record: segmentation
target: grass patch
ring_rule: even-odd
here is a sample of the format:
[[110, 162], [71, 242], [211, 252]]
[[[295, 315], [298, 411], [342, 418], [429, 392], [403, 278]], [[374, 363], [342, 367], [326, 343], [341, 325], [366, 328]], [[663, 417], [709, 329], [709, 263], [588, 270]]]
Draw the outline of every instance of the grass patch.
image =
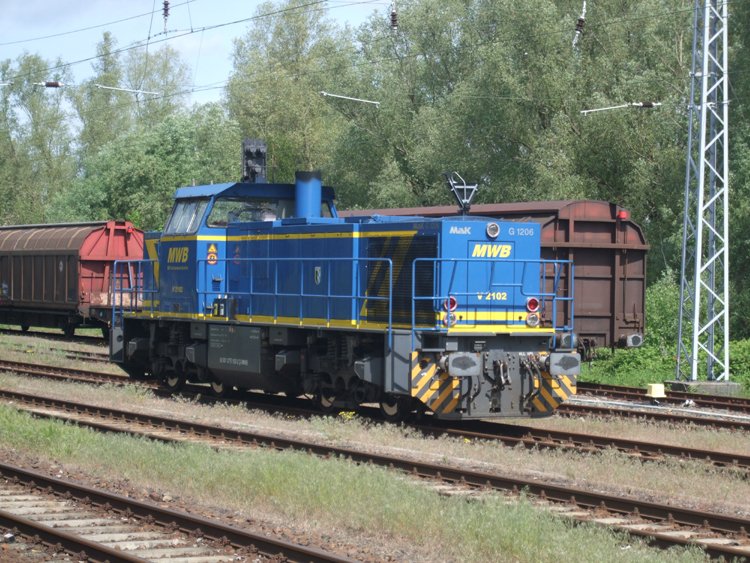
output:
[[[699, 501], [717, 511], [728, 510], [746, 512], [750, 502], [750, 483], [740, 471], [731, 468], [711, 469], [704, 462], [666, 459], [659, 463], [643, 463], [624, 453], [613, 451], [591, 454], [506, 447], [494, 442], [475, 441], [449, 437], [425, 438], [420, 432], [407, 426], [374, 423], [362, 417], [314, 417], [303, 420], [292, 417], [248, 410], [242, 405], [202, 405], [185, 398], [162, 399], [153, 397], [149, 390], [136, 386], [97, 386], [32, 379], [0, 374], [0, 383], [5, 388], [149, 414], [165, 415], [240, 430], [252, 430], [285, 438], [308, 439], [319, 443], [359, 449], [367, 448], [378, 453], [404, 455], [430, 462], [464, 466], [478, 470], [522, 477], [533, 475], [541, 479], [563, 478], [578, 486], [592, 486], [615, 495], [646, 491], [656, 497], [673, 499], [676, 503]], [[750, 448], [750, 438], [733, 432], [717, 432], [699, 428], [612, 420], [599, 424], [587, 420], [554, 418], [535, 420], [524, 419], [522, 423], [556, 429], [560, 426], [578, 432], [591, 429], [609, 435], [656, 441], [701, 448], [744, 453]]]
[[637, 349], [626, 349], [613, 351], [608, 348], [602, 348], [597, 350], [595, 359], [591, 362], [582, 365], [580, 376], [581, 381], [640, 387], [645, 387], [649, 384], [675, 379], [675, 361], [673, 357], [663, 353], [655, 347], [645, 346]]
[[7, 406], [0, 406], [0, 446], [79, 468], [99, 478], [110, 480], [126, 479], [140, 487], [152, 487], [172, 495], [253, 515], [261, 514], [281, 519], [295, 527], [313, 526], [319, 533], [335, 529], [388, 542], [401, 542], [424, 554], [424, 560], [519, 561], [547, 561], [556, 563], [562, 558], [578, 561], [705, 561], [699, 549], [652, 550], [643, 546], [637, 540], [593, 526], [576, 526], [523, 502], [508, 505], [502, 497], [490, 496], [477, 500], [442, 497], [430, 489], [393, 472], [374, 467], [361, 466], [342, 460], [324, 460], [303, 454], [255, 450], [247, 452], [218, 452], [200, 445], [166, 445], [134, 437], [105, 435], [59, 422], [38, 420]]
[[71, 352], [83, 352], [100, 353], [108, 351], [104, 347], [72, 341], [58, 341], [51, 344], [47, 339], [18, 335], [3, 335], [0, 339], [0, 359], [11, 361], [51, 365], [67, 368], [80, 368], [85, 365], [90, 369], [106, 373], [119, 374], [125, 374], [116, 363], [91, 362], [81, 359], [74, 359], [65, 357]]

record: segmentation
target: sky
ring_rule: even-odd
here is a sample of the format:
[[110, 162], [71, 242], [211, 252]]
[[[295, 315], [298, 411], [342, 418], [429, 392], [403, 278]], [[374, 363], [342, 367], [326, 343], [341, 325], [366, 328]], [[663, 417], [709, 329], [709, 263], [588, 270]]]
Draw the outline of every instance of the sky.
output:
[[[192, 93], [190, 101], [196, 103], [218, 101], [223, 95], [223, 87], [231, 73], [233, 39], [243, 36], [252, 22], [246, 21], [202, 31], [201, 28], [224, 24], [253, 17], [263, 0], [171, 0], [166, 27], [162, 13], [163, 0], [0, 0], [0, 60], [15, 59], [25, 52], [39, 55], [52, 63], [60, 58], [67, 63], [85, 61], [70, 66], [77, 83], [90, 77], [92, 70], [92, 57], [96, 56], [96, 46], [105, 31], [111, 32], [120, 49], [151, 38], [150, 44], [157, 48], [167, 44], [177, 50], [192, 72], [192, 83], [185, 88], [206, 89]], [[390, 0], [328, 0], [307, 9], [325, 9], [329, 17], [342, 25], [347, 23], [356, 27], [375, 12], [386, 18], [390, 8]]]

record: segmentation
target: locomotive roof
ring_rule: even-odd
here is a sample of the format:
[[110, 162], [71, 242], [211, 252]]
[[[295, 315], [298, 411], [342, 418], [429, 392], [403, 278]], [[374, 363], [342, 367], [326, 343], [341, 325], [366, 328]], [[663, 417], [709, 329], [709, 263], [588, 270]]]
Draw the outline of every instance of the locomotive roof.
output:
[[[295, 184], [289, 184], [251, 183], [247, 182], [228, 183], [183, 187], [177, 189], [174, 196], [175, 200], [189, 198], [219, 196], [232, 197], [232, 196], [243, 197], [253, 196], [267, 198], [280, 198], [293, 199], [295, 195]], [[335, 196], [332, 187], [322, 186], [322, 197], [327, 200], [333, 200]]]

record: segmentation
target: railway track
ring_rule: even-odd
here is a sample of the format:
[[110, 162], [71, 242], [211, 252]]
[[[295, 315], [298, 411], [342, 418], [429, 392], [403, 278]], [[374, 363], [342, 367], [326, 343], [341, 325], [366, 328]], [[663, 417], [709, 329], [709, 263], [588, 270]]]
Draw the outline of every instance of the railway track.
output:
[[[698, 414], [666, 412], [651, 409], [651, 399], [646, 396], [646, 389], [598, 383], [578, 382], [579, 395], [572, 401], [580, 400], [582, 395], [589, 395], [637, 403], [642, 403], [635, 407], [624, 405], [602, 405], [579, 402], [577, 404], [565, 403], [558, 409], [558, 413], [564, 415], [581, 415], [592, 414], [602, 416], [617, 416], [643, 418], [672, 422], [688, 422], [698, 425], [743, 430], [750, 430], [750, 420], [736, 419], [728, 416], [721, 418], [712, 413], [704, 413]], [[737, 397], [715, 396], [689, 392], [667, 391], [667, 397], [659, 400], [661, 406], [670, 405], [677, 408], [685, 406], [687, 401], [691, 407], [705, 408], [750, 416], [750, 399]], [[96, 363], [109, 363], [108, 352], [61, 350], [66, 358], [70, 359]], [[47, 333], [39, 333], [40, 335], [58, 337]], [[104, 340], [91, 337], [93, 341], [102, 342]], [[81, 373], [89, 371], [81, 369]]]
[[580, 397], [576, 397], [558, 407], [556, 414], [563, 416], [586, 416], [619, 417], [667, 422], [679, 424], [688, 424], [741, 431], [750, 431], [750, 416], [741, 416], [728, 413], [724, 414], [715, 411], [709, 412], [703, 412], [692, 409], [678, 409], [640, 405], [635, 406], [631, 403], [619, 403], [611, 401], [590, 401]]
[[[414, 425], [423, 433], [436, 436], [447, 435], [468, 439], [498, 441], [509, 446], [521, 445], [527, 448], [557, 449], [584, 452], [589, 452], [611, 448], [635, 456], [644, 461], [658, 460], [667, 457], [706, 461], [716, 466], [750, 469], [750, 455], [693, 448], [566, 431], [549, 430], [514, 424], [480, 421], [467, 421], [456, 427], [435, 420], [425, 424]], [[133, 383], [127, 376], [116, 376], [89, 371], [4, 361], [0, 361], [0, 369], [9, 369], [21, 374], [95, 384], [113, 383], [123, 385]], [[313, 416], [321, 413], [307, 406], [307, 401], [283, 399], [266, 395], [246, 394], [240, 399], [226, 398], [221, 400], [247, 405], [247, 407], [276, 412], [283, 411], [295, 416]], [[184, 394], [204, 402], [212, 402], [216, 399], [206, 396], [206, 387], [190, 386], [183, 390]], [[0, 398], [34, 404], [33, 395], [14, 394], [0, 390]], [[159, 396], [170, 396], [169, 392], [154, 384], [138, 382], [149, 387]], [[364, 408], [362, 413], [375, 419], [379, 417], [377, 409]]]
[[635, 456], [644, 461], [652, 461], [672, 457], [685, 460], [698, 460], [707, 462], [720, 467], [732, 467], [750, 470], [750, 455], [693, 448], [583, 433], [536, 428], [528, 426], [480, 421], [471, 421], [458, 428], [444, 427], [438, 422], [434, 422], [429, 426], [417, 426], [423, 433], [435, 435], [449, 435], [462, 438], [495, 441], [499, 441], [510, 447], [521, 445], [527, 448], [554, 449], [568, 450], [580, 452], [591, 452], [612, 449]]
[[[87, 362], [100, 363], [110, 363], [108, 353], [104, 352], [73, 350], [60, 348], [54, 350], [67, 359]], [[34, 347], [29, 347], [20, 343], [13, 343], [4, 345], [8, 348], [20, 352], [34, 353], [36, 351]]]
[[47, 332], [43, 331], [31, 331], [33, 330], [24, 331], [20, 329], [16, 330], [4, 328], [0, 330], [0, 334], [4, 335], [37, 337], [55, 341], [64, 341], [69, 342], [73, 341], [78, 342], [102, 346], [106, 345], [107, 341], [101, 336], [95, 336], [79, 335], [71, 337], [66, 336], [60, 333]]
[[[750, 414], [745, 416], [719, 411], [702, 411], [693, 408], [689, 409], [657, 407], [648, 404], [616, 403], [609, 401], [589, 401], [584, 397], [575, 396], [558, 407], [557, 414], [564, 416], [595, 416], [640, 418], [673, 423], [691, 423], [696, 425], [744, 431], [750, 430]], [[126, 384], [133, 381], [126, 376], [106, 374], [96, 371], [67, 368], [6, 360], [0, 360], [0, 370], [14, 371], [24, 375], [62, 379], [90, 383], [98, 383], [105, 382], [119, 384]], [[198, 386], [192, 388], [199, 393], [205, 393], [205, 389]]]
[[[750, 415], [750, 399], [739, 397], [719, 396], [677, 391], [666, 391], [666, 398], [657, 399], [660, 404], [682, 406], [688, 401], [698, 407], [718, 409]], [[577, 387], [579, 394], [591, 395], [631, 401], [641, 401], [648, 402], [652, 400], [646, 396], [646, 390], [642, 388], [584, 382], [578, 382]]]
[[85, 383], [101, 384], [105, 383], [126, 384], [133, 382], [128, 376], [103, 373], [98, 371], [63, 367], [14, 361], [10, 360], [0, 360], [0, 371], [7, 371], [16, 373], [20, 375], [32, 377], [37, 377]]
[[341, 562], [350, 560], [325, 551], [246, 531], [195, 515], [164, 508], [130, 498], [5, 464], [0, 464], [0, 526], [14, 530], [28, 541], [45, 544], [50, 556], [62, 558], [61, 552], [89, 561], [127, 562], [161, 560], [188, 560], [216, 563], [224, 561], [265, 560], [277, 561], [280, 557], [293, 561]]
[[[574, 518], [617, 527], [661, 545], [699, 545], [713, 557], [750, 557], [750, 540], [745, 532], [750, 529], [750, 519], [740, 518], [601, 493], [596, 491], [545, 483], [538, 479], [523, 479], [469, 470], [452, 465], [427, 463], [399, 457], [371, 453], [349, 448], [335, 447], [248, 431], [240, 431], [166, 417], [140, 414], [86, 405], [82, 407], [84, 414], [76, 416], [69, 414], [80, 408], [63, 401], [31, 396], [28, 400], [45, 405], [33, 408], [36, 416], [68, 420], [100, 431], [136, 434], [167, 442], [201, 442], [216, 448], [243, 448], [263, 446], [281, 450], [294, 450], [325, 457], [342, 457], [358, 463], [367, 463], [400, 470], [423, 479], [438, 480], [454, 487], [513, 492], [523, 491], [555, 505], [554, 510]], [[22, 399], [17, 396], [13, 400], [17, 403]]]

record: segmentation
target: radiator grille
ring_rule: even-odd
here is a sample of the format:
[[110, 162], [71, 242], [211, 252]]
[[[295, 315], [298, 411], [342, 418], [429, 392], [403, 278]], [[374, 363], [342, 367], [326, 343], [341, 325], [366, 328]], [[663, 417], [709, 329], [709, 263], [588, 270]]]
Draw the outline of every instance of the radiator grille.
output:
[[[410, 324], [412, 320], [412, 278], [413, 262], [415, 258], [435, 258], [437, 254], [437, 235], [417, 237], [394, 237], [374, 238], [369, 241], [368, 258], [391, 258], [393, 265], [393, 301], [392, 318], [394, 324]], [[388, 298], [388, 268], [382, 263], [372, 263], [369, 268], [367, 279], [367, 295]], [[430, 262], [418, 262], [416, 272], [416, 296], [429, 296], [434, 294], [434, 264]], [[366, 316], [369, 321], [388, 323], [388, 301], [367, 300], [365, 307]], [[435, 325], [435, 315], [433, 304], [430, 300], [418, 300], [415, 307], [415, 325]]]

